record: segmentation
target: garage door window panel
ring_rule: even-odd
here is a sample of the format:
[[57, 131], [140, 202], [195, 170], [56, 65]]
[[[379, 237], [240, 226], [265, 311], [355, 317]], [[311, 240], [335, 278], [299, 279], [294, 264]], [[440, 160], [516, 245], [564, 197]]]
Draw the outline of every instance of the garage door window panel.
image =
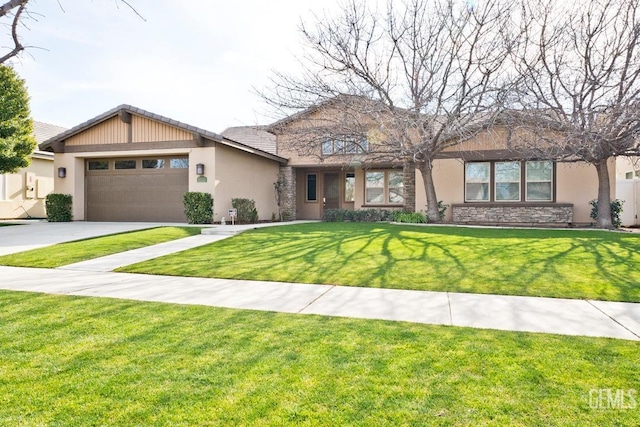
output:
[[142, 162], [142, 168], [145, 169], [164, 169], [165, 167], [165, 160], [163, 159], [143, 159]]
[[189, 164], [188, 162], [188, 158], [173, 158], [171, 159], [170, 160], [170, 168], [173, 169], [184, 169], [188, 168]]
[[134, 160], [116, 160], [114, 163], [114, 168], [117, 170], [125, 170], [136, 169], [136, 161]]
[[96, 171], [101, 170], [108, 170], [109, 168], [109, 162], [106, 160], [93, 160], [88, 162], [88, 170]]

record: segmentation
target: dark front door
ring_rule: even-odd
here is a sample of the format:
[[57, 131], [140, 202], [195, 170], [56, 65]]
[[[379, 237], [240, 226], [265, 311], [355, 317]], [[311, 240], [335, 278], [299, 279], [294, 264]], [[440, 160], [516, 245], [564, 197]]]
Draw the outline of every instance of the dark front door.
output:
[[323, 195], [323, 203], [324, 209], [338, 209], [340, 205], [339, 187], [340, 177], [338, 173], [325, 173], [323, 179], [324, 192]]

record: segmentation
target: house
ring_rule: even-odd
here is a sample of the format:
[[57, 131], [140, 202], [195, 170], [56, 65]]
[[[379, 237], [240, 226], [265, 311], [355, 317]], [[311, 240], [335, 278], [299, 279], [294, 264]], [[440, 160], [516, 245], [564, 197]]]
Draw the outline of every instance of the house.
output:
[[274, 190], [280, 168], [287, 160], [277, 155], [234, 140], [230, 138], [128, 105], [121, 105], [64, 132], [40, 144], [40, 149], [54, 153], [55, 189], [57, 193], [71, 194], [73, 198], [73, 216], [74, 220], [110, 221], [186, 222], [183, 203], [183, 193], [190, 191], [210, 193], [214, 199], [214, 220], [218, 221], [228, 213], [233, 198], [254, 199], [261, 220], [270, 220], [277, 211]]
[[[591, 223], [589, 201], [597, 198], [598, 182], [595, 167], [583, 162], [556, 162], [543, 159], [523, 160], [512, 147], [514, 136], [498, 126], [481, 132], [462, 144], [445, 149], [435, 160], [433, 176], [438, 199], [448, 206], [443, 220], [456, 223], [509, 224], [572, 224]], [[421, 173], [397, 160], [367, 154], [368, 147], [376, 141], [357, 141], [350, 137], [340, 138], [333, 136], [318, 140], [317, 135], [322, 133], [322, 126], [336, 124], [347, 127], [346, 119], [332, 120], [325, 117], [337, 117], [341, 112], [331, 111], [331, 104], [327, 103], [288, 117], [272, 125], [260, 128], [276, 135], [276, 153], [289, 160], [282, 168], [282, 176], [287, 178], [292, 186], [290, 204], [285, 209], [294, 212], [297, 219], [319, 219], [326, 209], [338, 208], [348, 210], [374, 208], [426, 211], [426, 193]], [[615, 161], [609, 163], [612, 197], [615, 193]], [[305, 138], [307, 129], [313, 129], [317, 139], [298, 143]], [[243, 141], [242, 134], [237, 133], [238, 140]], [[380, 138], [368, 131], [374, 140]]]
[[[31, 157], [30, 165], [12, 174], [0, 174], [0, 219], [39, 218], [46, 217], [45, 206], [45, 198], [53, 189], [53, 153], [35, 150]], [[41, 122], [33, 121], [35, 140], [40, 143], [67, 129], [65, 128]]]
[[[370, 146], [379, 135], [368, 133], [372, 140], [321, 136], [318, 125], [328, 116], [345, 115], [343, 111], [335, 111], [330, 103], [314, 107], [267, 126], [234, 127], [217, 134], [127, 105], [121, 105], [46, 141], [39, 148], [55, 152], [55, 192], [72, 194], [74, 219], [98, 221], [145, 221], [184, 222], [182, 195], [187, 191], [209, 192], [214, 198], [214, 222], [226, 216], [232, 199], [237, 197], [254, 199], [261, 220], [269, 220], [278, 212], [295, 219], [320, 219], [327, 208], [353, 210], [370, 208], [426, 210], [425, 188], [421, 174], [412, 166], [392, 158], [372, 157]], [[591, 223], [589, 201], [597, 197], [598, 182], [595, 167], [579, 162], [556, 162], [543, 159], [522, 160], [512, 148], [513, 135], [499, 127], [481, 132], [461, 145], [448, 147], [435, 161], [433, 174], [438, 198], [447, 206], [445, 221], [460, 223], [506, 224], [570, 224]], [[305, 142], [305, 132], [311, 123], [316, 139]], [[615, 195], [615, 164], [612, 160], [610, 167], [612, 190]], [[276, 201], [274, 185], [280, 183], [280, 206]]]

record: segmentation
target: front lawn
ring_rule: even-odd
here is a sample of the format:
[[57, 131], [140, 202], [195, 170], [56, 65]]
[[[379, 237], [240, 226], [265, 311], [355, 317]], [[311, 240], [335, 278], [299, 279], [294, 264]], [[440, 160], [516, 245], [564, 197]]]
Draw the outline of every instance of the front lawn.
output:
[[100, 257], [195, 235], [201, 233], [201, 227], [160, 227], [137, 231], [128, 232], [64, 243], [4, 256], [0, 256], [0, 265], [24, 267], [34, 267], [53, 268]]
[[[638, 425], [640, 414], [631, 400], [640, 388], [639, 346], [635, 341], [508, 332], [378, 321], [282, 314], [203, 307], [0, 291], [0, 425], [15, 426], [143, 426], [236, 426], [304, 425], [309, 426], [624, 426]], [[622, 401], [607, 401], [608, 394], [622, 396]]]
[[155, 274], [310, 283], [387, 288], [591, 299], [640, 302], [640, 235], [588, 230], [508, 229], [410, 226], [406, 225], [349, 223], [311, 223], [256, 229], [219, 242], [123, 268], [118, 271]]

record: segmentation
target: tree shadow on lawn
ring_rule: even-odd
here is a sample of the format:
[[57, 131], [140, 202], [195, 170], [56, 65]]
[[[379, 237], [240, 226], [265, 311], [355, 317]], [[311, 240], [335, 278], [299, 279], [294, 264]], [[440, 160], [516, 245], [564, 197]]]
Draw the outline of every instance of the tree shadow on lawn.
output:
[[132, 271], [142, 272], [256, 280], [264, 280], [407, 289], [604, 299], [630, 301], [640, 301], [640, 273], [636, 267], [640, 264], [640, 236], [597, 231], [502, 229], [450, 227], [424, 227], [403, 225], [350, 223], [340, 224], [314, 223], [256, 230], [200, 248], [155, 260], [153, 269]]

